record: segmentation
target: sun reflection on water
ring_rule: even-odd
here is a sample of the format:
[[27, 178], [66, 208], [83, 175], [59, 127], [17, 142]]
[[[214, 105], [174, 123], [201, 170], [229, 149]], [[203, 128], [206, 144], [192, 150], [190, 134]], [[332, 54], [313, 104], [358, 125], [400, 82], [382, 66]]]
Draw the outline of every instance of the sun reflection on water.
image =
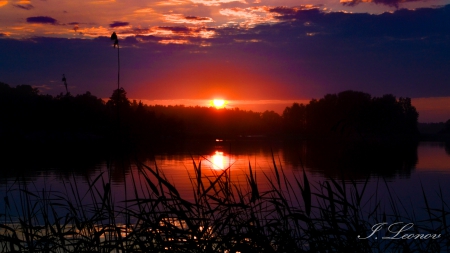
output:
[[212, 168], [217, 170], [221, 170], [226, 169], [226, 156], [224, 156], [224, 153], [220, 151], [215, 151], [215, 153], [212, 157]]
[[236, 160], [233, 158], [228, 154], [222, 151], [216, 150], [213, 155], [210, 156], [210, 159], [208, 159], [211, 164], [211, 169], [216, 170], [224, 170], [230, 167]]

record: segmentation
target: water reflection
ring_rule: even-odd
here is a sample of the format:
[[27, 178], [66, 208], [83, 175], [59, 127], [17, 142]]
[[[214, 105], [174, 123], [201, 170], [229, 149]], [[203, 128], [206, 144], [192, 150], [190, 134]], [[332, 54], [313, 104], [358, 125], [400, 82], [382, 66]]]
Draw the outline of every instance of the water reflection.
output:
[[215, 153], [212, 157], [212, 168], [215, 169], [223, 170], [224, 169], [229, 166], [226, 166], [225, 164], [225, 160], [224, 153], [219, 151], [215, 151]]
[[[104, 177], [97, 181], [99, 189], [103, 189], [102, 182], [111, 182], [112, 195], [119, 205], [127, 205], [120, 200], [135, 199], [135, 189], [141, 189], [140, 194], [152, 192], [145, 187], [148, 183], [137, 169], [136, 163], [141, 162], [162, 174], [173, 184], [183, 197], [189, 198], [195, 190], [193, 183], [197, 182], [194, 164], [201, 165], [203, 184], [208, 185], [223, 174], [238, 188], [250, 192], [248, 182], [249, 166], [251, 166], [260, 192], [270, 191], [272, 187], [267, 178], [275, 178], [274, 165], [283, 170], [284, 175], [295, 184], [295, 177], [301, 180], [304, 167], [313, 186], [330, 178], [341, 178], [359, 180], [365, 180], [368, 176], [372, 177], [366, 191], [370, 194], [376, 192], [382, 196], [389, 196], [379, 191], [377, 177], [387, 178], [401, 198], [411, 198], [411, 203], [423, 202], [421, 188], [417, 186], [422, 184], [427, 191], [433, 192], [440, 179], [445, 193], [450, 185], [444, 183], [450, 177], [450, 157], [445, 152], [445, 144], [436, 145], [423, 143], [419, 146], [415, 144], [363, 145], [352, 145], [340, 143], [318, 142], [305, 142], [293, 144], [279, 142], [257, 141], [241, 142], [224, 141], [198, 144], [171, 145], [165, 149], [142, 150], [138, 153], [121, 153], [95, 157], [76, 155], [66, 156], [67, 160], [61, 160], [62, 156], [42, 155], [31, 161], [24, 159], [16, 159], [11, 163], [4, 162], [1, 166], [1, 179], [0, 196], [9, 195], [10, 201], [22, 192], [13, 190], [18, 188], [16, 178], [29, 184], [33, 190], [50, 189], [55, 192], [67, 192], [66, 186], [69, 179], [82, 195], [89, 187], [87, 182], [93, 182], [99, 175]], [[0, 200], [0, 210], [5, 210], [5, 203]], [[439, 199], [430, 198], [430, 203], [438, 203]], [[15, 187], [10, 187], [11, 182]]]
[[346, 143], [319, 141], [310, 142], [312, 141], [283, 148], [284, 161], [297, 169], [303, 166], [310, 172], [319, 174], [326, 178], [340, 178], [344, 176], [348, 179], [364, 179], [370, 176], [381, 176], [387, 178], [391, 178], [398, 175], [406, 177], [409, 177], [418, 161], [417, 148], [419, 143], [386, 143], [382, 144]]
[[86, 154], [68, 154], [64, 155], [53, 153], [40, 154], [36, 153], [32, 156], [26, 155], [27, 159], [16, 158], [3, 160], [0, 171], [2, 179], [22, 177], [29, 182], [41, 177], [55, 176], [62, 178], [67, 178], [74, 175], [86, 178], [91, 178], [103, 168], [108, 168], [112, 182], [118, 184], [124, 182], [135, 166], [136, 162], [143, 162], [150, 165], [168, 169], [170, 175], [176, 170], [186, 171], [192, 169], [192, 161], [203, 161], [203, 165], [215, 170], [223, 170], [231, 166], [233, 171], [238, 170], [248, 172], [249, 163], [260, 169], [272, 169], [274, 160], [277, 165], [282, 166], [287, 170], [301, 171], [304, 167], [309, 172], [327, 178], [338, 178], [345, 175], [354, 179], [364, 179], [368, 176], [380, 176], [388, 178], [392, 178], [396, 176], [409, 177], [414, 170], [418, 160], [418, 143], [393, 143], [372, 145], [309, 141], [292, 144], [271, 141], [231, 141], [193, 142], [170, 144], [164, 147], [142, 149], [137, 152], [123, 153], [112, 155], [104, 153]]

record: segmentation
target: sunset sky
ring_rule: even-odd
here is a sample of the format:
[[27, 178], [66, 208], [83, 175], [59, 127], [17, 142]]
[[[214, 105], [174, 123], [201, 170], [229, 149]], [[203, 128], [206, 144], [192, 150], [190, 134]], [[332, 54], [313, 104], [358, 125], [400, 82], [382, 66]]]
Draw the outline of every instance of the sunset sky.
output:
[[272, 109], [275, 103], [267, 101], [292, 101], [323, 97], [326, 93], [335, 93], [349, 89], [361, 91], [377, 96], [390, 93], [398, 97], [411, 97], [421, 115], [420, 121], [442, 121], [450, 118], [450, 17], [450, 0], [411, 1], [407, 0], [173, 0], [166, 1], [118, 0], [71, 1], [73, 0], [0, 1], [0, 81], [12, 85], [27, 84], [39, 87], [41, 93], [55, 95], [66, 91], [61, 80], [65, 73], [70, 92], [75, 95], [89, 91], [97, 97], [109, 97], [117, 86], [117, 51], [109, 37], [115, 31], [120, 41], [121, 86], [128, 92], [128, 98], [147, 100], [205, 100], [220, 98], [231, 101], [266, 101], [267, 108]]

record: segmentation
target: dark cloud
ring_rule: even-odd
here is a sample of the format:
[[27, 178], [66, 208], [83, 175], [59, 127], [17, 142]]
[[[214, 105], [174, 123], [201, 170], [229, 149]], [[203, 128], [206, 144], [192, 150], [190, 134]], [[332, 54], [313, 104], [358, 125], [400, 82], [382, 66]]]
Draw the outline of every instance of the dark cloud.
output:
[[14, 4], [16, 5], [12, 5], [15, 7], [26, 10], [30, 10], [34, 8], [34, 6], [30, 4]]
[[34, 23], [49, 24], [53, 24], [51, 25], [57, 24], [57, 20], [53, 18], [46, 16], [38, 16], [34, 17], [29, 17], [26, 19], [28, 23]]
[[193, 16], [186, 16], [185, 19], [196, 20], [209, 20], [210, 18], [201, 17]]
[[290, 7], [288, 7], [282, 6], [270, 8], [269, 9], [270, 12], [275, 12], [279, 14], [281, 14], [285, 16], [294, 15], [299, 12], [307, 10], [314, 10], [319, 11], [322, 6], [323, 8], [323, 5], [310, 5], [306, 6]]
[[351, 6], [355, 6], [363, 2], [369, 2], [377, 4], [381, 4], [393, 7], [399, 7], [399, 4], [407, 2], [425, 1], [427, 0], [368, 0], [370, 1], [362, 0], [345, 0], [347, 1], [342, 1], [340, 2], [344, 5]]
[[188, 20], [203, 21], [212, 21], [212, 18], [206, 17], [189, 16], [187, 16], [184, 18]]
[[[414, 38], [419, 39], [436, 34], [441, 35], [450, 32], [450, 5], [444, 7], [435, 9], [427, 8], [412, 10], [401, 9], [391, 13], [385, 13], [378, 15], [373, 15], [366, 13], [357, 13], [359, 14], [337, 12], [331, 13], [324, 13], [317, 9], [303, 10], [298, 10], [294, 8], [273, 8], [270, 11], [280, 14], [277, 18], [285, 22], [280, 25], [271, 26], [268, 30], [283, 29], [285, 33], [300, 32], [319, 33], [326, 36], [353, 37], [391, 38], [395, 38], [410, 39]], [[261, 26], [254, 30], [265, 29], [265, 26]]]
[[207, 28], [203, 27], [199, 28], [194, 28], [182, 26], [178, 26], [180, 27], [158, 27], [158, 29], [164, 30], [171, 31], [177, 34], [187, 34], [195, 32], [204, 31], [215, 31], [218, 29], [214, 28]]
[[151, 35], [147, 36], [141, 35], [137, 35], [134, 37], [128, 37], [125, 39], [127, 43], [132, 44], [143, 42], [157, 42], [161, 40], [161, 38]]
[[113, 21], [113, 23], [108, 25], [110, 26], [109, 27], [113, 28], [118, 27], [128, 26], [129, 24], [129, 22]]
[[71, 22], [69, 23], [68, 24], [68, 25], [72, 25], [73, 26], [72, 28], [76, 33], [79, 29], [79, 24], [81, 23], [77, 22]]
[[147, 34], [151, 32], [151, 29], [139, 28], [135, 28], [128, 30], [122, 32], [124, 33], [128, 33], [133, 34], [137, 36], [138, 35]]
[[190, 32], [190, 28], [186, 27], [181, 27], [181, 26], [179, 27], [158, 27], [159, 29], [164, 30], [171, 31], [175, 33], [188, 33]]

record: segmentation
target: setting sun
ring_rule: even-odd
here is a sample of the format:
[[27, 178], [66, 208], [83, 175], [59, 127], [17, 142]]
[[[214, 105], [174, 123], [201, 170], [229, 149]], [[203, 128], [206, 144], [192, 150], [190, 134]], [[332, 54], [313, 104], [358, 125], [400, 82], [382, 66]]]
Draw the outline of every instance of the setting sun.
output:
[[226, 106], [227, 102], [226, 100], [220, 99], [215, 99], [210, 101], [210, 105], [216, 107], [217, 109], [222, 108], [224, 108]]

